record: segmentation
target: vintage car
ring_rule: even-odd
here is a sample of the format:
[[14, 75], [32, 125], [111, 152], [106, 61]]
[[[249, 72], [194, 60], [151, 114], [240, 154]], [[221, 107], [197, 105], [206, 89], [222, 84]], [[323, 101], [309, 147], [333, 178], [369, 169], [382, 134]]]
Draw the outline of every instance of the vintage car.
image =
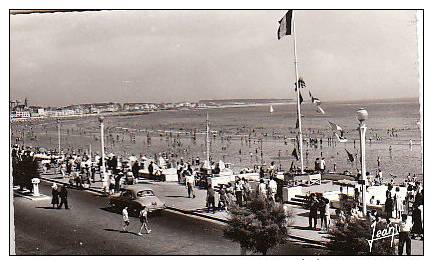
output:
[[129, 187], [123, 188], [118, 194], [110, 195], [109, 200], [110, 205], [118, 209], [122, 209], [126, 206], [128, 206], [129, 211], [136, 214], [145, 206], [149, 209], [149, 212], [158, 211], [165, 209], [165, 204], [156, 196], [151, 188], [130, 185]]

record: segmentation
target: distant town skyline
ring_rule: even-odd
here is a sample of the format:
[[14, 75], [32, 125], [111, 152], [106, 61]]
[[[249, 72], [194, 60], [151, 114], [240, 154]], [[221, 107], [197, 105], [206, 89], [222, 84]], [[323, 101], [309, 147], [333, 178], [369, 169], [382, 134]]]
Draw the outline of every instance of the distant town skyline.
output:
[[[10, 58], [11, 70], [10, 87], [12, 100], [28, 97], [31, 103], [43, 106], [62, 106], [74, 104], [106, 102], [178, 102], [211, 99], [272, 98], [295, 99], [292, 85], [294, 81], [292, 40], [290, 36], [277, 41], [276, 34], [279, 20], [286, 11], [108, 11], [92, 12], [14, 15], [10, 17]], [[319, 11], [295, 10], [300, 74], [308, 85], [303, 94], [307, 98], [309, 91], [324, 101], [419, 97], [417, 57], [416, 11]]]

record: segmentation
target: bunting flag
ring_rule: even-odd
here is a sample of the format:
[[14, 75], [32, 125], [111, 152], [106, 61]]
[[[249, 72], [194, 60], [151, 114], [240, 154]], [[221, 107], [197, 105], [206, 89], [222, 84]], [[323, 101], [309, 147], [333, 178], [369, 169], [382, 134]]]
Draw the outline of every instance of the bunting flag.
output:
[[328, 121], [329, 124], [334, 134], [339, 142], [347, 142], [347, 140], [344, 136], [344, 131], [341, 127], [336, 124], [332, 122]]
[[330, 124], [331, 128], [334, 132], [339, 131], [343, 131], [343, 129], [339, 126], [336, 124], [329, 121], [327, 122]]
[[321, 114], [325, 114], [325, 112], [318, 104], [316, 107], [316, 112], [320, 113]]
[[348, 140], [344, 137], [341, 135], [342, 136], [337, 135], [339, 134], [335, 132], [334, 134], [339, 142], [342, 143], [346, 143]]
[[279, 26], [277, 33], [278, 40], [287, 35], [291, 35], [292, 16], [292, 14], [293, 10], [288, 10], [288, 11], [284, 16], [279, 22], [280, 25]]
[[348, 158], [348, 159], [350, 162], [354, 162], [354, 158], [352, 154], [346, 149], [345, 148]]
[[302, 96], [301, 92], [299, 93], [300, 97], [299, 96], [300, 100], [300, 104], [302, 104], [303, 100], [304, 100]]
[[312, 104], [317, 105], [315, 106], [319, 106], [321, 105], [321, 101], [317, 98], [312, 95], [311, 92], [312, 91], [309, 91], [309, 95], [311, 99]]
[[298, 82], [298, 86], [299, 84], [300, 88], [302, 88], [306, 87], [306, 84], [302, 77], [299, 77]]
[[297, 154], [296, 146], [292, 152], [292, 155], [298, 162], [299, 158], [298, 153]]

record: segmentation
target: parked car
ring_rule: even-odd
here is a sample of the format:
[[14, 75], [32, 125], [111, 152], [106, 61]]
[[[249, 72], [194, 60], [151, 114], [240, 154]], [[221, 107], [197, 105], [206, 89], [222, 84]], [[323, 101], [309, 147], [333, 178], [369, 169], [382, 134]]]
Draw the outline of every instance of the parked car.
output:
[[109, 196], [109, 201], [110, 205], [119, 209], [123, 209], [126, 205], [133, 213], [137, 214], [145, 205], [149, 210], [149, 212], [158, 211], [165, 209], [165, 205], [155, 194], [151, 188], [130, 185], [127, 188], [121, 189], [120, 193], [113, 195]]

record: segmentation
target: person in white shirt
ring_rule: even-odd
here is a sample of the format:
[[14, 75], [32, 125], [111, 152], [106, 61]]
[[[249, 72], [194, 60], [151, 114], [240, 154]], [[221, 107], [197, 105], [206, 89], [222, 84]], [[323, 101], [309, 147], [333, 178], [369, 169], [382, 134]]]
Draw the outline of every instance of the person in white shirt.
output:
[[412, 227], [412, 222], [407, 220], [407, 216], [406, 214], [402, 214], [402, 219], [399, 224], [399, 239], [398, 250], [398, 254], [401, 255], [403, 254], [403, 248], [406, 243], [406, 253], [407, 255], [411, 255], [411, 241], [410, 234]]
[[263, 179], [260, 179], [260, 183], [258, 187], [258, 192], [259, 196], [263, 196], [261, 197], [266, 198], [267, 189], [266, 188], [266, 184], [265, 184]]
[[243, 186], [240, 179], [236, 179], [238, 180], [235, 183], [235, 191], [236, 201], [239, 206], [242, 206], [243, 204]]
[[320, 169], [321, 173], [325, 173], [324, 172], [326, 168], [325, 158], [322, 157], [320, 161]]
[[275, 201], [275, 197], [277, 192], [277, 183], [272, 176], [271, 178], [270, 176], [270, 180], [268, 186], [270, 197], [273, 201]]
[[193, 198], [195, 198], [194, 185], [195, 179], [193, 174], [188, 174], [185, 178], [187, 190], [188, 190], [188, 198], [192, 197], [191, 196], [191, 194]]
[[123, 218], [124, 224], [122, 229], [125, 233], [127, 231], [126, 229], [129, 225], [129, 221], [128, 210], [127, 212], [128, 207], [126, 206], [122, 211]]

